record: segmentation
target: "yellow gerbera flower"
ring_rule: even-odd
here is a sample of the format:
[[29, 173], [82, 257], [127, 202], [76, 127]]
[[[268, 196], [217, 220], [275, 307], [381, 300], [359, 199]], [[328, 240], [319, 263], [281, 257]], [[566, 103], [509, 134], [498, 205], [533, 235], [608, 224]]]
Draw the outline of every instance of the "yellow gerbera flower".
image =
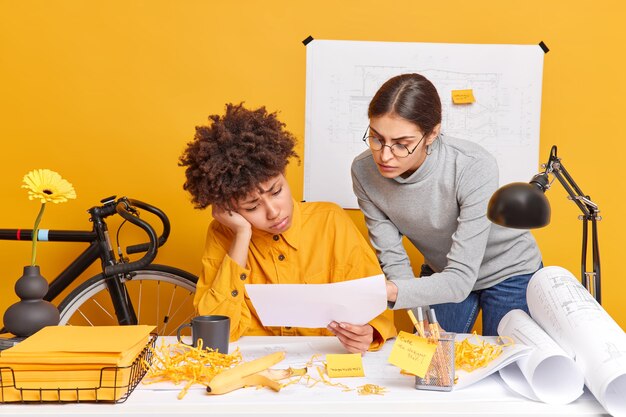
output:
[[29, 199], [32, 200], [39, 199], [43, 205], [48, 202], [58, 203], [65, 202], [69, 199], [75, 199], [76, 195], [75, 191], [71, 183], [64, 179], [56, 172], [46, 169], [37, 169], [30, 172], [24, 176], [22, 188], [28, 189]]
[[32, 233], [32, 248], [31, 265], [36, 265], [36, 247], [39, 225], [45, 209], [46, 203], [51, 202], [57, 203], [69, 201], [67, 199], [75, 199], [76, 195], [75, 191], [71, 183], [62, 178], [58, 173], [47, 169], [37, 169], [30, 172], [24, 176], [22, 188], [28, 189], [29, 200], [39, 199], [41, 203], [40, 210], [35, 221]]

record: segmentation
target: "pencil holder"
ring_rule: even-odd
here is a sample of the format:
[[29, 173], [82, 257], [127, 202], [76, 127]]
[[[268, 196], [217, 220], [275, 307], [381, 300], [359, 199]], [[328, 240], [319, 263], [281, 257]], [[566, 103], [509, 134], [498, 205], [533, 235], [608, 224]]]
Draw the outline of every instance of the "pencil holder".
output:
[[[437, 343], [437, 347], [425, 376], [422, 378], [416, 375], [415, 388], [421, 390], [450, 391], [453, 389], [455, 376], [455, 333], [441, 333], [440, 338], [433, 340]], [[426, 336], [429, 336], [427, 332]]]

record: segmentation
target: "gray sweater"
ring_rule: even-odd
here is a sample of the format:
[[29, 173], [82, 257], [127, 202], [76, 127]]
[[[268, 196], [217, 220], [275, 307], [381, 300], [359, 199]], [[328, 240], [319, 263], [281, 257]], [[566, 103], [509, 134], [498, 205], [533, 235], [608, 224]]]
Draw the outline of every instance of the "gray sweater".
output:
[[[498, 168], [495, 158], [480, 146], [472, 142], [440, 135], [431, 146], [432, 151], [419, 169], [407, 178], [385, 178], [378, 171], [369, 149], [355, 158], [352, 164], [353, 188], [366, 221], [371, 242], [376, 251], [385, 275], [398, 286], [398, 296], [393, 308], [398, 309], [450, 302], [461, 302], [473, 291], [491, 287], [512, 276], [534, 272], [540, 267], [541, 256], [534, 238], [528, 231], [505, 228], [493, 224], [486, 218], [487, 204], [492, 194], [498, 187]], [[430, 276], [416, 279], [402, 241], [405, 235], [422, 254], [426, 262], [436, 273]]]

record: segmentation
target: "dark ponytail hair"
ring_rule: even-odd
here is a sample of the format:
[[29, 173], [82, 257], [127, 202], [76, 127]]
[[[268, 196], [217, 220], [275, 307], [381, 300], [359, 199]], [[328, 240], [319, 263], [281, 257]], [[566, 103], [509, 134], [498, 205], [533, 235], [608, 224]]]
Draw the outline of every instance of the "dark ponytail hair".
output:
[[422, 130], [424, 134], [429, 135], [441, 121], [441, 103], [440, 98], [434, 85], [422, 75], [414, 73], [395, 76], [384, 83], [376, 93], [369, 105], [368, 118], [383, 116], [387, 114], [395, 114], [417, 125]]

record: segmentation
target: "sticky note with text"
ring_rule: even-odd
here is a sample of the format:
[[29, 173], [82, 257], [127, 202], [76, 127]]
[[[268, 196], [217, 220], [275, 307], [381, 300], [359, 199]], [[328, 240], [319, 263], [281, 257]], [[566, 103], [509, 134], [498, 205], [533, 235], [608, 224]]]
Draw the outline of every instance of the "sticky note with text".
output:
[[326, 369], [329, 377], [361, 377], [365, 376], [362, 363], [362, 359], [360, 354], [326, 354]]
[[451, 95], [452, 93], [452, 99], [454, 104], [469, 104], [475, 102], [475, 100], [472, 89], [467, 89], [463, 90], [452, 90]]
[[434, 354], [437, 346], [435, 343], [431, 343], [425, 338], [420, 337], [417, 335], [401, 331], [393, 345], [391, 353], [388, 359], [389, 362], [405, 371], [416, 375], [423, 378], [425, 376]]

